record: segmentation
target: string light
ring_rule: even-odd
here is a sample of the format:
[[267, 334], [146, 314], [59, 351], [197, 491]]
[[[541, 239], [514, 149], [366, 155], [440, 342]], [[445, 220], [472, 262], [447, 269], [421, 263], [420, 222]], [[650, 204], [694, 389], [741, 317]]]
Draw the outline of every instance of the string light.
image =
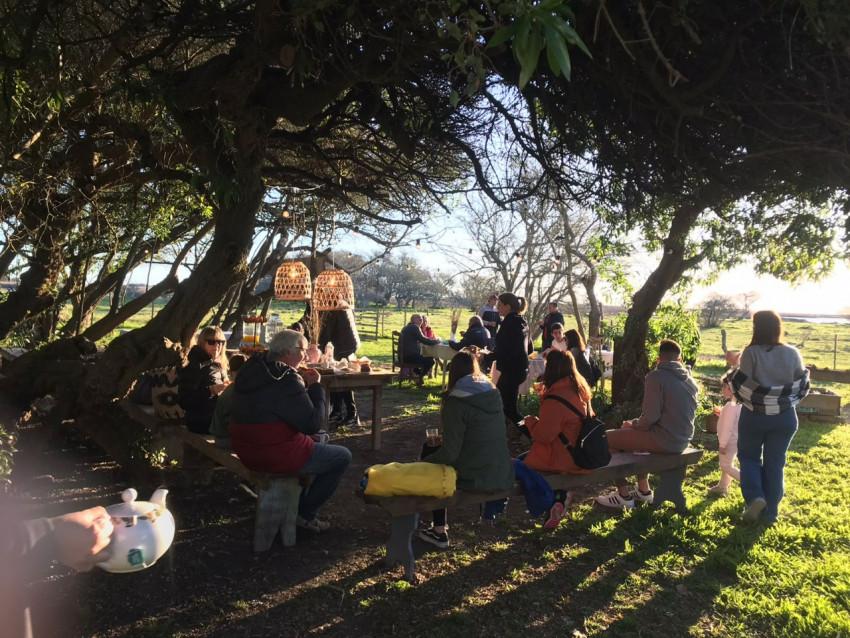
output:
[[416, 239], [415, 245], [416, 249], [421, 249], [421, 239]]
[[471, 255], [473, 254], [473, 249], [471, 248], [468, 249], [468, 254]]
[[285, 219], [289, 219], [290, 217], [290, 212], [288, 209], [284, 209], [282, 213], [282, 217]]

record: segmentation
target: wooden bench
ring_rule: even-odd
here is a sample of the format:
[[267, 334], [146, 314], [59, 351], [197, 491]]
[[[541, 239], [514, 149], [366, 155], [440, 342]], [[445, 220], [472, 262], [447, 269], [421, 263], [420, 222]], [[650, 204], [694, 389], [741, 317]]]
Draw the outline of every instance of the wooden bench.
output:
[[187, 446], [236, 475], [256, 488], [257, 502], [253, 545], [255, 553], [270, 550], [276, 535], [279, 531], [284, 546], [294, 546], [296, 541], [296, 524], [303, 481], [301, 477], [254, 472], [247, 468], [235, 453], [216, 445], [213, 436], [190, 432], [180, 419], [160, 419], [154, 414], [152, 406], [145, 406], [122, 400], [121, 407], [133, 419], [143, 424], [161, 438], [169, 456], [182, 462], [183, 448]]
[[[682, 487], [687, 466], [697, 463], [703, 454], [702, 450], [690, 448], [679, 454], [654, 454], [614, 453], [608, 466], [584, 475], [543, 474], [554, 490], [567, 490], [599, 483], [611, 483], [618, 479], [645, 473], [657, 474], [659, 480], [655, 490], [653, 508], [657, 508], [667, 501], [671, 502], [679, 513], [685, 513], [687, 509]], [[522, 497], [523, 492], [518, 484], [510, 492], [490, 493], [458, 491], [450, 498], [445, 499], [411, 496], [387, 497], [373, 497], [364, 495], [364, 502], [380, 506], [391, 515], [391, 533], [388, 541], [385, 561], [389, 567], [401, 562], [405, 569], [405, 578], [412, 583], [415, 577], [415, 558], [412, 545], [412, 539], [418, 525], [420, 512], [484, 503], [488, 501], [511, 497]]]

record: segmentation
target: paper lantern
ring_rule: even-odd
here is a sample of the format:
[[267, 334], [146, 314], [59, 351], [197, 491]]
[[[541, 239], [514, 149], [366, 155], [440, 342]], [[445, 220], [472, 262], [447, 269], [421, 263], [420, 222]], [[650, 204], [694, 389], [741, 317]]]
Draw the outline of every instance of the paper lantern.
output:
[[333, 269], [320, 272], [315, 281], [312, 304], [313, 310], [318, 311], [325, 311], [343, 308], [353, 308], [355, 299], [352, 280], [344, 270]]
[[306, 265], [299, 261], [286, 261], [276, 271], [274, 286], [275, 290], [275, 298], [279, 300], [296, 301], [304, 300], [310, 298], [311, 290], [311, 279], [309, 270]]

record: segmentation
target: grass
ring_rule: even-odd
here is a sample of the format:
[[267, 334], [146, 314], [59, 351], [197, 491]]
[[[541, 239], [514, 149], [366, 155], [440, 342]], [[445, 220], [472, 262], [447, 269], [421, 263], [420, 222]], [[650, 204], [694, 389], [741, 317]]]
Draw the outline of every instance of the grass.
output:
[[400, 592], [393, 587], [376, 588], [363, 581], [362, 589], [369, 592], [368, 607], [360, 606], [377, 635], [392, 624], [400, 635], [414, 635], [414, 631], [398, 632], [400, 606], [411, 616], [416, 608], [432, 610], [428, 631], [444, 637], [522, 632], [529, 626], [540, 636], [630, 636], [833, 637], [850, 635], [850, 460], [844, 451], [850, 444], [850, 427], [805, 424], [793, 442], [787, 472], [787, 491], [779, 524], [769, 528], [739, 524], [740, 495], [717, 500], [706, 498], [705, 491], [718, 477], [716, 453], [710, 452], [690, 471], [685, 490], [693, 512], [685, 516], [641, 508], [621, 517], [609, 517], [585, 503], [573, 509], [554, 534], [521, 523], [509, 525], [504, 538], [497, 542], [475, 537], [447, 553], [429, 553], [417, 562], [424, 581], [413, 590]]

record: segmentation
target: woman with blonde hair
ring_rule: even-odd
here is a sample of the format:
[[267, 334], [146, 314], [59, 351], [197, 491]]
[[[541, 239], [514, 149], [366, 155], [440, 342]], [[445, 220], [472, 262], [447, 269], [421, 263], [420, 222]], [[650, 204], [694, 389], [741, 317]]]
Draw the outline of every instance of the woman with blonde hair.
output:
[[186, 364], [178, 372], [178, 397], [180, 405], [184, 409], [187, 426], [190, 431], [203, 434], [208, 433], [218, 397], [228, 385], [228, 367], [225, 348], [226, 341], [224, 333], [218, 326], [208, 326], [199, 332], [188, 354]]

